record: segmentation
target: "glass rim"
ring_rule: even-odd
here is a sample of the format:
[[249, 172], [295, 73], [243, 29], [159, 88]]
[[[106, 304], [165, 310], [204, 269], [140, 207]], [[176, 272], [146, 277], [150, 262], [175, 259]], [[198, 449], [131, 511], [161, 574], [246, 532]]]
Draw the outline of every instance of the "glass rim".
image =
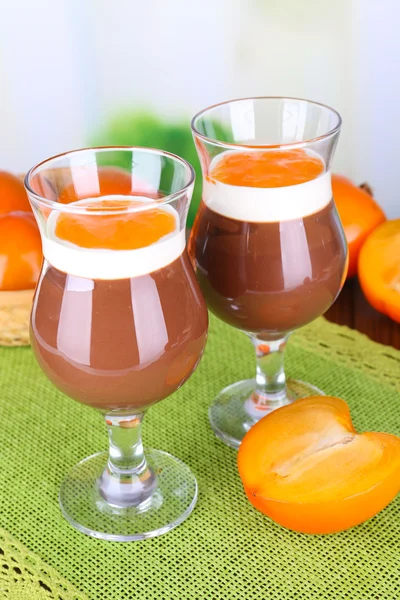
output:
[[[37, 163], [29, 169], [24, 178], [24, 185], [28, 195], [33, 197], [35, 201], [52, 209], [61, 212], [66, 212], [74, 214], [88, 214], [87, 206], [80, 205], [76, 202], [72, 202], [68, 204], [63, 204], [45, 197], [34, 191], [31, 186], [31, 180], [36, 171], [45, 165], [62, 158], [71, 155], [83, 154], [90, 151], [102, 153], [102, 152], [125, 151], [140, 151], [150, 154], [154, 154], [172, 159], [175, 162], [180, 164], [185, 168], [188, 179], [187, 183], [178, 190], [161, 198], [153, 202], [149, 202], [148, 206], [133, 207], [128, 207], [115, 210], [90, 209], [90, 215], [116, 215], [137, 212], [141, 212], [171, 203], [173, 200], [177, 199], [187, 192], [194, 184], [195, 180], [195, 171], [191, 164], [180, 156], [164, 150], [149, 147], [133, 146], [103, 146], [85, 147], [71, 150], [60, 153], [47, 158]], [[95, 198], [101, 199], [102, 195]], [[142, 197], [146, 197], [145, 192]], [[86, 198], [81, 199], [83, 202]]]
[[[201, 110], [194, 115], [191, 121], [191, 128], [194, 135], [203, 141], [219, 147], [231, 149], [238, 149], [242, 148], [246, 149], [292, 149], [301, 148], [313, 143], [329, 138], [336, 134], [340, 130], [342, 123], [342, 118], [338, 111], [326, 104], [304, 98], [285, 96], [250, 96], [231, 99], [211, 105]], [[209, 137], [199, 131], [197, 127], [197, 121], [203, 116], [217, 108], [232, 104], [241, 102], [247, 100], [295, 100], [326, 109], [337, 117], [337, 122], [335, 126], [323, 135], [312, 138], [299, 142], [291, 142], [279, 144], [263, 144], [259, 145], [230, 142], [223, 142], [215, 138]]]

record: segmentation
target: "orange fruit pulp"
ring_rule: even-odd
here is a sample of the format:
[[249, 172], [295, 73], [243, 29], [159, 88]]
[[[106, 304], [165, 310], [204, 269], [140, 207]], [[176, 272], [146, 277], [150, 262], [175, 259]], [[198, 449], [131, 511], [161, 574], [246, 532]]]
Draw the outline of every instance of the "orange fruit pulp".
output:
[[0, 215], [7, 214], [11, 212], [18, 211], [31, 212], [31, 208], [29, 202], [23, 183], [17, 176], [5, 171], [0, 171]]
[[[217, 181], [228, 185], [245, 187], [272, 188], [290, 186], [307, 182], [320, 176], [326, 170], [321, 157], [307, 153], [304, 149], [296, 149], [266, 150], [256, 149], [243, 151], [227, 152], [222, 153], [216, 163], [211, 169], [206, 178], [210, 181]], [[201, 209], [195, 219], [188, 244], [188, 251], [194, 268], [196, 269], [195, 258], [195, 242], [201, 222]]]
[[312, 155], [301, 149], [283, 150], [260, 150], [225, 153], [210, 171], [209, 179], [236, 186], [270, 188], [288, 186], [304, 183], [320, 176], [324, 171], [324, 164], [318, 156]]
[[369, 235], [361, 249], [358, 264], [358, 278], [364, 294], [371, 305], [378, 311], [400, 323], [400, 219], [383, 222]]
[[309, 397], [274, 411], [255, 424], [242, 440], [238, 455], [238, 468], [247, 497], [256, 508], [286, 528], [305, 533], [333, 533], [352, 527], [372, 517], [386, 506], [400, 490], [400, 438], [386, 433], [369, 433], [357, 434], [352, 424], [348, 405], [341, 399], [329, 397]]
[[34, 288], [39, 276], [42, 261], [41, 240], [39, 231], [33, 215], [28, 213], [12, 213], [0, 217], [0, 238], [1, 242], [0, 247], [0, 290], [5, 291], [30, 289]]
[[[149, 208], [129, 213], [129, 208], [135, 207], [139, 208], [146, 207], [147, 203], [133, 200], [99, 198], [99, 200], [86, 205], [86, 213], [59, 213], [54, 230], [56, 237], [82, 248], [93, 249], [132, 250], [148, 246], [158, 241], [165, 236], [174, 232], [178, 226], [174, 213], [160, 207], [156, 208], [152, 202]], [[94, 211], [105, 210], [106, 214], [90, 214]], [[107, 214], [114, 210], [119, 212], [115, 214]], [[80, 202], [78, 206], [83, 207], [84, 203]]]
[[350, 180], [343, 176], [332, 174], [332, 187], [334, 200], [345, 232], [349, 250], [349, 259], [348, 278], [353, 277], [357, 272], [357, 264], [360, 251], [363, 243], [371, 231], [372, 231], [381, 223], [386, 220], [385, 214], [370, 194], [359, 187], [353, 184]]

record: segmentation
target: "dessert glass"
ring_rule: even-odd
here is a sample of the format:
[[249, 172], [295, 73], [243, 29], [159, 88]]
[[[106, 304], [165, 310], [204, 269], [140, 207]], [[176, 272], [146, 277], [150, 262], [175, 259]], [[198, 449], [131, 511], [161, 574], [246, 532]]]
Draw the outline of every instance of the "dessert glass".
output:
[[186, 465], [165, 451], [143, 450], [141, 431], [143, 417], [148, 407], [174, 393], [193, 373], [202, 355], [206, 341], [208, 323], [206, 306], [185, 250], [185, 225], [194, 182], [193, 168], [179, 157], [159, 150], [121, 147], [117, 148], [93, 148], [69, 152], [49, 159], [32, 168], [26, 176], [25, 185], [42, 235], [44, 262], [34, 298], [31, 319], [31, 343], [38, 363], [51, 382], [68, 396], [101, 411], [108, 431], [109, 449], [85, 459], [73, 468], [62, 483], [59, 500], [64, 517], [77, 529], [94, 537], [115, 541], [137, 540], [162, 534], [181, 523], [193, 510], [197, 496], [197, 480]]
[[217, 317], [248, 335], [255, 350], [256, 362], [256, 378], [235, 383], [221, 391], [210, 408], [209, 415], [214, 432], [229, 446], [238, 447], [242, 438], [254, 423], [269, 412], [298, 398], [323, 393], [313, 385], [284, 377], [284, 348], [291, 332], [317, 318], [331, 306], [343, 284], [346, 268], [347, 244], [332, 196], [330, 168], [341, 125], [340, 114], [327, 106], [301, 99], [265, 97], [234, 100], [204, 109], [193, 118], [192, 130], [203, 173], [202, 201], [189, 239], [189, 253], [209, 308]]

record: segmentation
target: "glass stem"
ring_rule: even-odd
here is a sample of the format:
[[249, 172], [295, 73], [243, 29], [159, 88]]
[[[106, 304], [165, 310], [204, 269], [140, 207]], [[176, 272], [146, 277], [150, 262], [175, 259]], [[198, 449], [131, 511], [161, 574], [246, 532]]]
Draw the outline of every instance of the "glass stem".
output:
[[287, 335], [281, 339], [270, 341], [265, 341], [261, 340], [255, 336], [251, 336], [256, 355], [256, 388], [252, 396], [246, 404], [246, 410], [250, 413], [253, 418], [258, 419], [262, 417], [267, 413], [289, 402], [286, 384], [286, 379], [284, 369], [284, 350], [289, 336]]
[[156, 479], [155, 475], [148, 466], [145, 458], [141, 436], [142, 424], [144, 413], [122, 415], [106, 414], [105, 419], [109, 440], [109, 455], [107, 465], [99, 481], [100, 492], [109, 504], [121, 507], [137, 506], [150, 499], [156, 488]]

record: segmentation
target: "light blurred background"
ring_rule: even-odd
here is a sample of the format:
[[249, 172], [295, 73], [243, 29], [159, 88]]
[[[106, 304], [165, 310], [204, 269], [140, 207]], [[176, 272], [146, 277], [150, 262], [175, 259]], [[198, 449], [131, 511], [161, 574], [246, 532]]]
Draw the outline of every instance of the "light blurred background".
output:
[[[397, 154], [399, 134], [398, 108], [400, 88], [400, 37], [398, 29], [400, 5], [397, 0], [218, 0], [14, 0], [3, 4], [0, 25], [0, 169], [22, 172], [46, 157], [69, 149], [96, 144], [131, 144], [157, 146], [180, 154], [198, 166], [189, 128], [190, 117], [204, 106], [235, 97], [257, 95], [285, 95], [309, 98], [331, 105], [343, 115], [343, 128], [334, 167], [358, 183], [368, 181], [389, 217], [400, 216]], [[199, 193], [198, 185], [192, 215]]]

